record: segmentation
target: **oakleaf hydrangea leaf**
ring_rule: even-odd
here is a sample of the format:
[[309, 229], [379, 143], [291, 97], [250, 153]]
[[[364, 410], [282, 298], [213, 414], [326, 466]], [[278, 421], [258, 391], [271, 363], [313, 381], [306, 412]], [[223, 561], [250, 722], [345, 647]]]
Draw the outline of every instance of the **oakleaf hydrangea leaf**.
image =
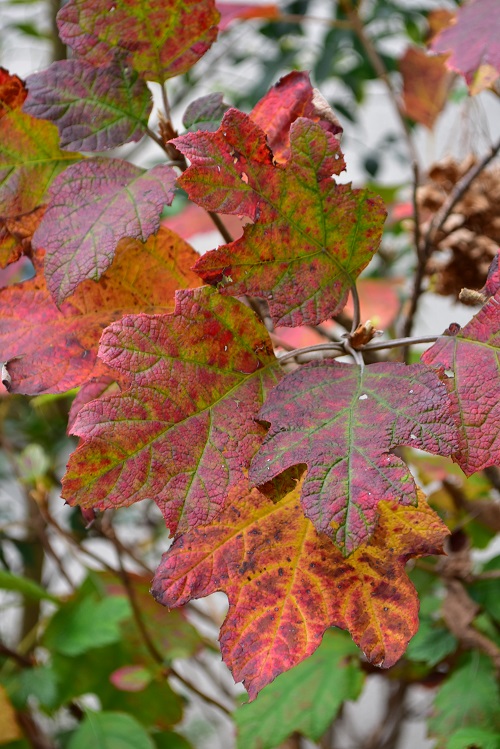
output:
[[101, 509], [128, 505], [145, 498], [153, 499], [161, 509], [171, 532], [183, 531], [214, 518], [226, 502], [228, 487], [239, 481], [266, 432], [254, 419], [266, 395], [281, 375], [267, 331], [251, 310], [237, 300], [227, 298], [205, 287], [199, 290], [177, 293], [175, 314], [126, 316], [103, 332], [99, 354], [102, 360], [130, 382], [130, 388], [117, 396], [100, 399], [82, 407], [72, 431], [85, 440], [70, 459], [64, 481], [64, 496], [72, 504]]
[[312, 87], [308, 72], [294, 71], [279, 80], [255, 106], [249, 117], [266, 133], [268, 145], [272, 149], [274, 161], [284, 162], [290, 157], [290, 128], [293, 122], [300, 117], [304, 117], [313, 122], [319, 123], [324, 130], [339, 138], [342, 133], [342, 128], [331, 109], [318, 90]]
[[445, 456], [451, 454], [456, 447], [454, 422], [448, 412], [449, 404], [445, 387], [434, 372], [419, 364], [408, 366], [393, 362], [370, 365], [363, 372], [357, 366], [325, 361], [310, 363], [293, 372], [273, 390], [258, 417], [271, 424], [271, 428], [251, 467], [250, 478], [256, 484], [263, 484], [292, 466], [306, 464], [308, 468], [301, 499], [306, 514], [320, 531], [328, 534], [345, 555], [351, 554], [358, 546], [369, 539], [376, 526], [379, 502], [387, 499], [407, 505], [416, 503], [416, 487], [408, 467], [392, 452], [397, 446], [408, 445]]
[[194, 250], [169, 229], [161, 228], [157, 235], [150, 238], [144, 245], [136, 240], [121, 240], [113, 264], [97, 284], [86, 280], [69, 299], [58, 308], [47, 289], [41, 273], [32, 280], [0, 290], [0, 349], [12, 380], [11, 392], [30, 394], [63, 392], [80, 385], [92, 374], [97, 375], [105, 366], [96, 361], [98, 342], [105, 327], [126, 312], [134, 312], [149, 308], [165, 311], [172, 309], [175, 289], [197, 286], [198, 278], [188, 269], [197, 255]]
[[369, 660], [379, 666], [390, 667], [402, 656], [408, 641], [418, 628], [418, 596], [404, 570], [405, 562], [411, 557], [441, 552], [443, 539], [448, 530], [422, 498], [417, 507], [405, 507], [394, 502], [381, 504], [379, 524], [370, 542], [358, 549], [347, 561], [326, 535], [318, 534], [300, 508], [300, 484], [276, 504], [256, 490], [246, 491], [241, 486], [231, 493], [227, 508], [213, 525], [199, 528], [179, 537], [163, 557], [154, 579], [152, 592], [159, 602], [170, 608], [217, 591], [225, 591], [229, 600], [229, 613], [221, 629], [220, 640], [223, 659], [231, 670], [236, 681], [243, 681], [251, 700], [278, 675], [298, 664], [316, 650], [326, 629], [332, 625], [347, 629]]
[[500, 19], [497, 0], [473, 0], [457, 10], [455, 23], [441, 31], [431, 44], [433, 51], [441, 53], [451, 53], [446, 63], [451, 69], [462, 74], [471, 89], [471, 93], [476, 94], [493, 83], [500, 75]]
[[54, 178], [71, 164], [82, 159], [81, 154], [60, 150], [57, 128], [51, 123], [35, 119], [18, 108], [5, 114], [0, 120], [0, 214], [1, 218], [14, 217], [27, 213], [47, 202], [46, 193]]
[[120, 57], [146, 80], [162, 83], [169, 78], [187, 72], [205, 53], [216, 39], [219, 14], [215, 7], [214, 0], [144, 0], [139, 3], [115, 0], [111, 4], [106, 0], [70, 0], [59, 12], [57, 18], [60, 36], [63, 42], [69, 45], [78, 56], [97, 66], [108, 65]]
[[29, 94], [23, 110], [36, 118], [52, 121], [58, 128], [61, 139], [61, 147], [75, 150], [102, 151], [128, 142], [140, 140], [145, 133], [152, 108], [151, 94], [145, 82], [133, 71], [122, 65], [111, 65], [105, 68], [96, 68], [82, 60], [71, 59], [54, 62], [48, 69], [29, 76], [27, 82]]
[[193, 164], [178, 181], [193, 201], [210, 210], [247, 216], [255, 223], [246, 227], [242, 238], [202, 256], [195, 268], [205, 282], [216, 285], [222, 293], [236, 295], [247, 294], [268, 300], [271, 316], [276, 324], [289, 325], [316, 324], [342, 310], [350, 287], [376, 251], [381, 235], [385, 212], [381, 200], [364, 190], [353, 190], [350, 185], [339, 185], [330, 177], [344, 169], [338, 140], [318, 123], [299, 117], [290, 128], [290, 158], [284, 165], [275, 164], [264, 133], [248, 116], [234, 109], [229, 109], [216, 133], [188, 133], [174, 140], [175, 145]]
[[165, 204], [170, 204], [174, 195], [175, 173], [168, 165], [159, 165], [147, 171], [119, 159], [96, 158], [73, 165], [55, 181], [50, 191], [50, 201], [43, 219], [33, 238], [33, 247], [46, 250], [45, 271], [47, 285], [57, 304], [61, 304], [86, 279], [98, 280], [112, 262], [118, 242], [126, 236], [144, 241], [159, 228], [161, 212]]
[[[452, 457], [468, 476], [488, 466], [500, 464], [500, 433], [498, 427], [500, 420], [500, 405], [498, 394], [500, 383], [500, 292], [491, 297], [471, 321], [454, 335], [443, 335], [422, 356], [423, 362], [440, 370], [448, 390], [452, 406], [452, 413], [458, 429], [458, 449]], [[443, 370], [452, 370], [453, 376], [448, 378]]]

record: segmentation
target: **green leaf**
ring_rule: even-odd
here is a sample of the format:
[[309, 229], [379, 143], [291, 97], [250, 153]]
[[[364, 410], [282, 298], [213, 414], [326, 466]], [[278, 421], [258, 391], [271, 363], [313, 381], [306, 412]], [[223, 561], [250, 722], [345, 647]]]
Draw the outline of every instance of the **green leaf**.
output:
[[451, 736], [447, 745], [447, 749], [500, 749], [500, 733], [495, 733], [479, 728], [465, 728], [458, 731]]
[[155, 749], [152, 740], [141, 724], [131, 716], [121, 712], [106, 712], [96, 713], [88, 712], [85, 719], [72, 737], [68, 745], [68, 749], [118, 749]]
[[410, 642], [406, 654], [412, 660], [425, 662], [429, 666], [433, 667], [456, 649], [458, 642], [451, 632], [443, 627], [438, 626], [434, 626], [430, 619], [423, 618], [420, 623], [420, 627], [417, 633]]
[[51, 621], [45, 634], [44, 643], [49, 649], [70, 656], [78, 655], [92, 649], [118, 641], [120, 637], [119, 623], [130, 616], [131, 612], [129, 602], [125, 597], [113, 596], [98, 602], [89, 597], [76, 604], [72, 603], [60, 609]]
[[490, 659], [477, 651], [465, 656], [459, 668], [452, 673], [439, 690], [435, 700], [434, 707], [435, 713], [429, 721], [429, 731], [431, 735], [444, 740], [439, 746], [444, 745], [450, 734], [462, 728], [479, 726], [485, 730], [500, 730], [500, 693], [494, 672], [494, 668]]
[[[477, 581], [468, 588], [470, 596], [478, 603], [498, 622], [500, 622], [500, 607], [499, 580], [492, 579], [488, 580], [481, 580]], [[500, 570], [500, 556], [496, 556], [487, 563], [483, 568], [484, 572], [496, 570]]]
[[156, 748], [157, 749], [192, 749], [191, 743], [185, 738], [178, 733], [167, 731], [153, 734], [153, 738]]
[[336, 630], [327, 630], [321, 645], [315, 653], [297, 666], [283, 674], [263, 690], [255, 701], [244, 705], [237, 709], [234, 715], [238, 733], [237, 742], [238, 749], [271, 749], [279, 745], [295, 730], [314, 740], [319, 739], [336, 715], [340, 707], [345, 700], [358, 698], [364, 679], [357, 660], [358, 649], [346, 633]]
[[60, 600], [46, 591], [43, 587], [32, 581], [4, 570], [0, 570], [0, 589], [14, 591], [22, 594], [23, 596], [37, 600], [48, 600], [60, 605]]

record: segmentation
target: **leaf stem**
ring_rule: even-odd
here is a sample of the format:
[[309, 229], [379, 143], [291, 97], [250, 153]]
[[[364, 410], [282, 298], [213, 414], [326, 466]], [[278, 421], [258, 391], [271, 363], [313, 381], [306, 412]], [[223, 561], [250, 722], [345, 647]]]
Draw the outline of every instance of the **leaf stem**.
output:
[[233, 237], [223, 222], [218, 214], [212, 211], [207, 211], [207, 213], [227, 244], [228, 244], [234, 241]]
[[171, 123], [171, 111], [167, 93], [165, 81], [161, 85], [161, 94], [165, 117], [168, 122]]
[[350, 290], [352, 298], [353, 304], [353, 316], [351, 326], [351, 335], [353, 334], [359, 325], [361, 320], [360, 301], [359, 296], [357, 288], [355, 284], [353, 284]]
[[[368, 343], [357, 349], [353, 349], [350, 345], [347, 338], [344, 342], [335, 342], [319, 344], [292, 350], [279, 357], [280, 364], [294, 358], [299, 364], [301, 359], [309, 354], [314, 354], [318, 352], [325, 352], [325, 356], [332, 358], [336, 358], [350, 353], [361, 367], [361, 361], [354, 355], [366, 351], [370, 351], [386, 349], [423, 343], [431, 343], [436, 341], [441, 336], [437, 335], [431, 335], [429, 336], [397, 338], [391, 340], [372, 342]], [[312, 359], [307, 359], [304, 361], [309, 361]]]

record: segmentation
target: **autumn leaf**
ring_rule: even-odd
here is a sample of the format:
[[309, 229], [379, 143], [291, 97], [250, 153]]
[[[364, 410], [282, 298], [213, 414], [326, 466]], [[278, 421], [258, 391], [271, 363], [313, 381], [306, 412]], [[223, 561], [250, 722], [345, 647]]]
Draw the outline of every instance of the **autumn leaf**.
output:
[[222, 93], [213, 93], [196, 99], [188, 106], [183, 116], [183, 124], [186, 130], [191, 132], [195, 132], [199, 130], [209, 131], [213, 131], [217, 130], [225, 113], [230, 107], [224, 102]]
[[446, 56], [442, 55], [429, 56], [424, 50], [413, 47], [409, 47], [400, 61], [400, 69], [403, 79], [403, 100], [406, 113], [409, 117], [431, 129], [446, 103], [453, 78], [445, 63]]
[[90, 151], [103, 151], [128, 142], [140, 140], [145, 133], [152, 108], [152, 98], [146, 83], [132, 70], [117, 64], [104, 68], [96, 68], [82, 60], [71, 59], [54, 62], [48, 69], [29, 76], [27, 80], [29, 94], [23, 110], [36, 118], [49, 120], [58, 127], [62, 148]]
[[209, 522], [222, 508], [227, 498], [227, 489], [241, 478], [266, 431], [254, 419], [266, 395], [281, 375], [266, 329], [251, 310], [237, 300], [226, 298], [206, 287], [199, 290], [177, 293], [174, 315], [130, 315], [110, 326], [103, 334], [98, 356], [130, 382], [130, 388], [119, 395], [94, 401], [80, 410], [73, 432], [85, 441], [71, 457], [63, 483], [65, 498], [72, 504], [101, 509], [128, 505], [146, 498], [153, 499], [160, 508], [172, 533]]
[[308, 73], [301, 71], [293, 71], [279, 80], [255, 106], [249, 116], [266, 134], [268, 144], [273, 154], [274, 160], [283, 163], [287, 161], [290, 155], [290, 129], [293, 122], [301, 116], [321, 125], [322, 129], [340, 138], [342, 132], [342, 128], [330, 107], [318, 90], [312, 87]]
[[124, 0], [115, 0], [110, 8], [109, 0], [71, 0], [58, 12], [57, 19], [60, 36], [63, 42], [71, 47], [77, 56], [97, 66], [108, 65], [121, 58], [145, 80], [162, 83], [169, 78], [187, 72], [205, 53], [216, 39], [219, 16], [213, 0], [145, 0], [140, 3], [131, 3]]
[[[468, 324], [453, 335], [443, 335], [421, 356], [424, 363], [438, 369], [447, 387], [458, 432], [458, 449], [452, 457], [467, 475], [500, 463], [500, 434], [498, 428], [500, 417], [500, 406], [497, 391], [499, 385], [500, 355], [500, 292], [491, 297], [472, 320]], [[449, 378], [443, 370], [451, 370], [453, 375]]]
[[41, 272], [32, 280], [5, 289], [0, 292], [0, 348], [12, 379], [11, 392], [30, 394], [62, 392], [82, 384], [93, 373], [97, 375], [103, 370], [103, 364], [95, 370], [98, 343], [103, 330], [110, 322], [127, 312], [133, 312], [150, 308], [165, 311], [173, 308], [174, 291], [180, 287], [191, 287], [197, 285], [199, 279], [188, 269], [197, 255], [193, 249], [169, 230], [161, 228], [157, 236], [151, 237], [145, 245], [136, 240], [123, 240], [119, 243], [114, 263], [97, 284], [89, 280], [83, 283], [71, 297], [58, 308], [47, 289]]
[[446, 63], [450, 69], [462, 74], [470, 88], [472, 94], [476, 94], [492, 85], [500, 75], [500, 19], [497, 0], [475, 0], [457, 9], [455, 23], [441, 31], [433, 41], [431, 47], [435, 53], [450, 53]]
[[38, 120], [18, 109], [14, 109], [0, 118], [0, 218], [14, 218], [32, 211], [46, 202], [46, 193], [55, 177], [70, 165], [82, 159], [81, 154], [60, 150], [57, 128], [48, 122]]
[[98, 280], [111, 263], [118, 243], [124, 236], [144, 241], [159, 228], [162, 208], [173, 200], [176, 174], [168, 165], [159, 165], [147, 171], [119, 159], [93, 158], [69, 167], [54, 183], [49, 193], [50, 201], [41, 224], [33, 238], [33, 247], [46, 250], [45, 269], [47, 285], [57, 304], [61, 304], [86, 279]]
[[0, 66], [0, 118], [5, 114], [10, 111], [21, 107], [26, 97], [27, 93], [23, 82], [17, 75], [12, 75], [4, 68]]
[[380, 504], [380, 521], [370, 543], [358, 548], [347, 561], [326, 536], [318, 533], [303, 514], [300, 505], [300, 484], [276, 504], [256, 490], [245, 490], [243, 485], [232, 490], [226, 509], [214, 525], [198, 528], [178, 538], [163, 557], [154, 579], [152, 593], [158, 601], [168, 607], [179, 606], [222, 589], [228, 596], [229, 612], [221, 630], [220, 639], [222, 654], [236, 681], [243, 681], [251, 700], [278, 675], [298, 664], [316, 650], [326, 629], [333, 625], [347, 630], [373, 664], [388, 668], [401, 657], [408, 641], [418, 629], [418, 597], [404, 570], [405, 561], [411, 557], [440, 552], [447, 529], [421, 497], [418, 507], [405, 507], [395, 502]]
[[296, 119], [290, 130], [291, 155], [285, 165], [275, 164], [264, 133], [248, 116], [234, 109], [229, 109], [216, 133], [188, 133], [174, 140], [175, 145], [193, 164], [178, 181], [192, 200], [208, 210], [247, 215], [255, 224], [246, 227], [242, 238], [204, 255], [194, 267], [206, 283], [216, 285], [223, 294], [241, 295], [246, 294], [266, 299], [275, 324], [291, 326], [303, 324], [315, 325], [342, 310], [350, 287], [376, 251], [381, 235], [385, 211], [381, 200], [364, 190], [353, 190], [350, 185], [338, 185], [330, 176], [343, 170], [343, 160], [337, 139], [318, 124], [305, 118]]
[[262, 485], [292, 466], [303, 464], [309, 466], [301, 497], [305, 513], [320, 531], [328, 534], [346, 556], [371, 537], [376, 525], [380, 501], [389, 499], [407, 506], [416, 502], [416, 488], [409, 469], [393, 451], [397, 446], [405, 445], [448, 456], [456, 446], [453, 421], [448, 412], [449, 406], [445, 387], [433, 372], [420, 364], [408, 366], [393, 362], [370, 365], [363, 371], [357, 366], [325, 361], [310, 363], [290, 374], [271, 392], [258, 418], [271, 424], [270, 430], [251, 467], [250, 478], [256, 485]]

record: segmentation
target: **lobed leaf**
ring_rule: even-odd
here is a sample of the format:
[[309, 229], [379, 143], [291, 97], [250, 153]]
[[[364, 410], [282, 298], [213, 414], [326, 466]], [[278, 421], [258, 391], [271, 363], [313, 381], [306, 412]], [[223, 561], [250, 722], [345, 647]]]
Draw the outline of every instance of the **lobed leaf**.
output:
[[337, 626], [347, 630], [372, 663], [388, 668], [401, 657], [408, 641], [418, 628], [418, 597], [404, 570], [408, 557], [440, 552], [447, 529], [422, 498], [418, 507], [405, 507], [394, 502], [381, 504], [379, 524], [369, 544], [359, 547], [347, 561], [326, 536], [318, 533], [300, 509], [300, 484], [276, 504], [255, 489], [249, 490], [242, 485], [233, 489], [226, 509], [214, 525], [198, 528], [178, 538], [163, 557], [153, 582], [152, 593], [158, 601], [168, 607], [178, 606], [221, 589], [228, 595], [229, 613], [222, 627], [220, 638], [222, 654], [236, 681], [243, 681], [251, 699], [278, 675], [298, 664], [315, 651], [328, 627]]
[[98, 280], [111, 264], [119, 241], [124, 237], [145, 240], [159, 229], [160, 215], [165, 204], [170, 204], [174, 196], [175, 171], [167, 165], [159, 165], [147, 171], [119, 159], [94, 158], [74, 165], [56, 179], [50, 191], [50, 201], [41, 224], [33, 236], [33, 247], [46, 250], [45, 269], [47, 285], [57, 304], [61, 304], [86, 279]]
[[171, 532], [183, 531], [214, 518], [226, 502], [228, 488], [240, 480], [264, 434], [263, 428], [254, 421], [266, 395], [281, 375], [266, 329], [251, 310], [235, 299], [227, 299], [207, 287], [177, 294], [175, 312], [171, 315], [128, 315], [104, 331], [99, 352], [100, 358], [130, 382], [130, 389], [118, 395], [91, 402], [80, 411], [72, 431], [85, 440], [71, 457], [64, 481], [64, 497], [72, 504], [102, 509], [128, 505], [146, 498], [152, 498], [162, 511]]
[[82, 158], [80, 154], [61, 150], [56, 126], [50, 123], [38, 120], [23, 112], [18, 108], [6, 113], [0, 120], [0, 218], [14, 218], [32, 211], [46, 202], [46, 193], [56, 176], [70, 165]]
[[471, 94], [476, 94], [493, 83], [500, 75], [500, 19], [497, 0], [474, 0], [457, 10], [455, 23], [441, 31], [431, 44], [433, 51], [440, 53], [450, 53], [447, 63], [448, 67], [464, 76], [471, 90]]
[[[466, 326], [454, 334], [445, 334], [421, 356], [423, 362], [438, 369], [447, 387], [458, 432], [458, 447], [452, 457], [467, 475], [500, 463], [500, 436], [498, 428], [500, 417], [500, 406], [497, 395], [500, 379], [500, 293], [496, 292]], [[452, 377], [446, 377], [444, 370], [452, 370]]]
[[317, 123], [304, 118], [297, 118], [290, 128], [290, 157], [284, 165], [275, 164], [264, 133], [247, 115], [230, 108], [216, 133], [199, 132], [185, 134], [172, 142], [193, 164], [178, 181], [194, 202], [209, 210], [248, 216], [255, 224], [245, 227], [243, 237], [203, 256], [194, 268], [204, 281], [217, 286], [222, 293], [236, 295], [246, 294], [267, 299], [274, 323], [289, 326], [318, 323], [342, 311], [350, 287], [376, 251], [380, 240], [385, 212], [381, 200], [364, 190], [353, 190], [350, 185], [337, 185], [331, 177], [344, 169], [338, 140]]
[[38, 274], [34, 279], [0, 291], [0, 346], [12, 380], [11, 392], [30, 394], [62, 392], [82, 384], [91, 374], [98, 375], [104, 368], [96, 362], [97, 347], [103, 329], [113, 320], [125, 313], [142, 310], [149, 307], [165, 311], [172, 309], [174, 290], [197, 285], [199, 279], [188, 269], [197, 255], [194, 250], [170, 230], [162, 227], [157, 235], [151, 238], [144, 244], [136, 240], [120, 240], [112, 267], [103, 275], [99, 284], [89, 281], [84, 282], [71, 297], [58, 308], [47, 289], [42, 274]]
[[416, 487], [408, 467], [393, 452], [397, 446], [408, 445], [442, 455], [450, 455], [456, 447], [454, 423], [448, 412], [449, 406], [446, 389], [433, 372], [420, 364], [408, 366], [393, 362], [370, 365], [363, 371], [356, 366], [325, 361], [310, 363], [291, 373], [271, 392], [258, 417], [272, 425], [251, 466], [250, 478], [255, 484], [262, 485], [292, 466], [303, 464], [309, 466], [301, 497], [305, 513], [312, 520], [318, 531], [328, 534], [346, 556], [371, 537], [376, 525], [380, 500], [391, 500], [407, 505], [416, 503]]
[[56, 15], [60, 36], [63, 42], [71, 47], [77, 56], [96, 66], [108, 65], [121, 58], [145, 80], [162, 83], [169, 78], [185, 73], [202, 57], [216, 39], [219, 14], [215, 7], [214, 0], [144, 0], [140, 3], [131, 3], [126, 0], [114, 0], [110, 7], [108, 0], [70, 0]]
[[151, 94], [145, 82], [133, 71], [122, 65], [115, 64], [104, 68], [96, 68], [82, 60], [73, 59], [54, 62], [48, 69], [29, 76], [27, 82], [29, 94], [23, 110], [36, 118], [50, 120], [58, 127], [62, 148], [90, 151], [101, 151], [141, 139], [145, 133], [152, 108]]

